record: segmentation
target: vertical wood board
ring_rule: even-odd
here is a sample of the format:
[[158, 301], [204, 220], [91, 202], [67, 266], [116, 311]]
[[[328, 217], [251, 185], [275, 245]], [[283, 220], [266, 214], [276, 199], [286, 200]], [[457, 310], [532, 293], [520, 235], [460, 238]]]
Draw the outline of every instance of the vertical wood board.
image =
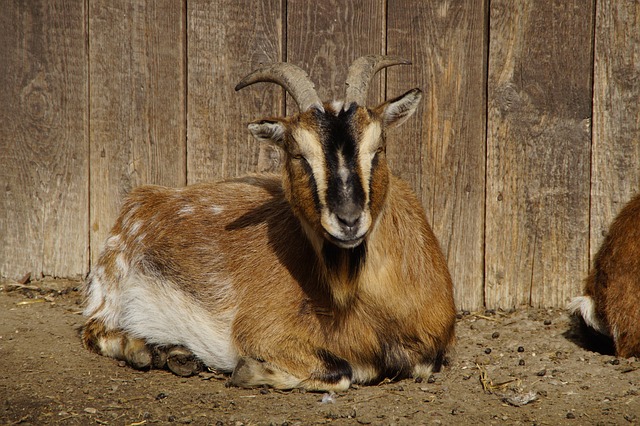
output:
[[524, 304], [535, 306], [562, 306], [578, 292], [588, 264], [588, 231], [590, 152], [591, 82], [593, 18], [593, 2], [575, 1], [497, 1], [491, 1], [488, 91], [486, 269], [485, 298], [487, 306], [507, 308]]
[[283, 60], [282, 22], [283, 8], [281, 0], [226, 0], [218, 2], [194, 1], [188, 4], [188, 183], [226, 178], [257, 171], [269, 171], [277, 169], [279, 162], [278, 152], [267, 146], [262, 146], [248, 133], [247, 124], [253, 120], [282, 114], [282, 91], [272, 85], [255, 85], [235, 93], [234, 87], [247, 74], [262, 65]]
[[591, 238], [591, 259], [598, 249], [613, 219], [631, 198], [640, 191], [640, 2], [604, 0], [597, 2], [594, 81], [594, 105], [593, 124]]
[[426, 209], [428, 218], [447, 258], [454, 283], [455, 297], [458, 308], [477, 309], [483, 306], [483, 257], [485, 166], [485, 63], [486, 6], [484, 2], [442, 1], [403, 1], [391, 0], [388, 6], [388, 53], [410, 58], [414, 65], [388, 71], [387, 91], [390, 98], [418, 86], [424, 91], [422, 105], [416, 115], [390, 136], [389, 155], [394, 170], [412, 184]]
[[[384, 0], [333, 0], [320, 2], [311, 0], [289, 0], [287, 4], [287, 61], [300, 67], [307, 72], [314, 83], [321, 101], [343, 100], [345, 95], [347, 70], [354, 59], [364, 55], [385, 53], [385, 15]], [[369, 106], [375, 106], [383, 101], [382, 79], [384, 75], [384, 71], [372, 79], [367, 100]], [[287, 96], [287, 114], [298, 113], [297, 107], [291, 98]]]
[[126, 194], [133, 188], [142, 184], [157, 184], [171, 186], [184, 186], [186, 179], [185, 81], [184, 34], [185, 11], [183, 3], [167, 0], [156, 2], [131, 2], [123, 0], [90, 1], [89, 18], [91, 190], [91, 250], [93, 260], [98, 255]]
[[4, 1], [0, 21], [0, 119], [0, 278], [19, 278], [30, 272], [33, 278], [47, 276], [79, 278], [88, 270], [88, 159], [86, 102], [87, 96], [86, 78], [87, 68], [85, 42], [86, 32], [85, 23], [86, 13], [83, 1]]

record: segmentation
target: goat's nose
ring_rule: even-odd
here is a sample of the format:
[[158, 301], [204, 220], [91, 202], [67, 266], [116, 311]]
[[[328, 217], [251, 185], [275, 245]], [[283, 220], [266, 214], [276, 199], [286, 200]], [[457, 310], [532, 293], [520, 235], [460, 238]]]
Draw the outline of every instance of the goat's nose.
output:
[[342, 212], [344, 213], [335, 214], [340, 224], [345, 227], [352, 228], [357, 225], [359, 221], [361, 216], [360, 212]]

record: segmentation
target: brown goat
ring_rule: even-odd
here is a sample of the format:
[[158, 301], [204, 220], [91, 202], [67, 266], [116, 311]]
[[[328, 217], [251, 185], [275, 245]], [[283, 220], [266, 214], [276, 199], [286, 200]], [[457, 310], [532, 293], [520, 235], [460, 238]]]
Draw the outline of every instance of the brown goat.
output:
[[295, 98], [301, 112], [290, 117], [261, 120], [248, 125], [255, 138], [280, 146], [284, 154], [283, 175], [256, 175], [215, 183], [205, 183], [174, 189], [147, 185], [131, 191], [85, 287], [87, 323], [82, 333], [85, 346], [103, 355], [125, 360], [136, 368], [167, 367], [179, 374], [191, 374], [201, 363], [217, 371], [232, 372], [231, 383], [243, 387], [267, 385], [279, 388], [301, 387], [312, 390], [345, 390], [353, 383], [371, 383], [385, 378], [424, 377], [441, 365], [454, 339], [455, 313], [450, 276], [443, 255], [418, 200], [407, 184], [390, 174], [385, 157], [387, 129], [399, 125], [415, 112], [422, 95], [416, 88], [371, 110], [362, 105], [370, 78], [379, 70], [390, 65], [408, 63], [393, 57], [369, 56], [358, 59], [350, 68], [346, 101], [321, 104], [305, 72], [295, 66], [281, 63], [262, 68], [247, 76], [235, 90], [260, 81], [279, 83]]
[[571, 313], [582, 318], [586, 325], [602, 335], [609, 336], [613, 341], [617, 356], [623, 357], [640, 356], [640, 194], [630, 201], [614, 220], [604, 241], [594, 259], [594, 264], [585, 284], [584, 296], [574, 298], [569, 307]]

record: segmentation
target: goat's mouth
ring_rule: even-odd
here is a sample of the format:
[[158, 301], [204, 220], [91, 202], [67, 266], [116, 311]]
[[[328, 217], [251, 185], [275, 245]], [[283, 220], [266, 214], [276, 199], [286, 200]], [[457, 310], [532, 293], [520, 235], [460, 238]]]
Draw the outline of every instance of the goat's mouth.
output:
[[365, 238], [365, 234], [359, 237], [353, 238], [348, 238], [338, 237], [328, 234], [328, 240], [332, 242], [335, 245], [341, 248], [346, 249], [351, 249], [356, 247], [362, 243]]
[[330, 213], [323, 217], [322, 223], [325, 239], [337, 246], [344, 249], [349, 249], [354, 248], [361, 244], [369, 233], [371, 222], [370, 214], [366, 212], [352, 220], [348, 221], [341, 219], [335, 214]]

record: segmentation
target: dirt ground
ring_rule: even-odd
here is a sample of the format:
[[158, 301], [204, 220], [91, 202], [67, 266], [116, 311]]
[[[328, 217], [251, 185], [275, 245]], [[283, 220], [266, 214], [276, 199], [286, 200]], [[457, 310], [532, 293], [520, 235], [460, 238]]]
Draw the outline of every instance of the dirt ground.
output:
[[422, 382], [411, 380], [356, 387], [339, 394], [305, 393], [299, 391], [281, 392], [268, 389], [242, 389], [225, 387], [226, 378], [209, 372], [188, 378], [178, 377], [166, 371], [136, 371], [115, 361], [89, 352], [81, 346], [77, 330], [82, 323], [80, 294], [74, 289], [79, 283], [66, 281], [42, 281], [19, 288], [9, 283], [0, 286], [0, 424], [140, 425], [155, 424], [234, 425], [306, 425], [311, 424], [362, 425], [472, 424], [547, 425], [615, 425], [640, 424], [640, 359], [622, 359], [585, 349], [578, 334], [562, 310], [521, 309], [511, 313], [501, 312], [460, 313], [457, 326], [458, 344], [449, 367]]

